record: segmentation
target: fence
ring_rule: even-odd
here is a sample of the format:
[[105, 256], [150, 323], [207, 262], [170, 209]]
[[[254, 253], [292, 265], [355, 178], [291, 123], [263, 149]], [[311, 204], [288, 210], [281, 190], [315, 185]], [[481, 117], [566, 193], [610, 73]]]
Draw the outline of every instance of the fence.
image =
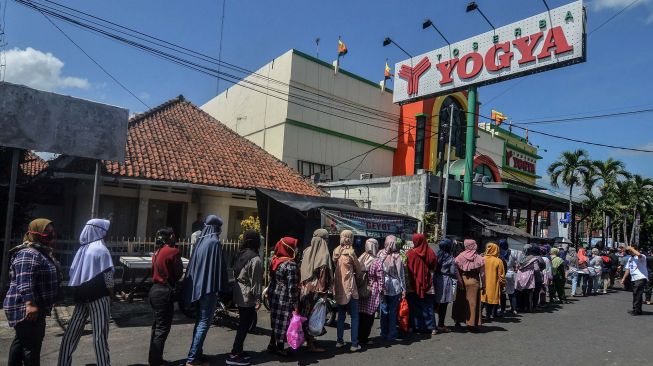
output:
[[[113, 262], [115, 266], [120, 266], [120, 256], [151, 256], [157, 248], [153, 238], [110, 238], [104, 241], [111, 254]], [[68, 278], [69, 269], [79, 245], [79, 241], [71, 239], [57, 239], [54, 245], [54, 256], [60, 262], [64, 278]], [[226, 265], [230, 268], [234, 257], [238, 253], [239, 242], [235, 241], [226, 241], [222, 242]], [[177, 243], [177, 247], [180, 251], [183, 258], [190, 258], [192, 246], [189, 239], [184, 239]], [[12, 247], [21, 243], [23, 238], [15, 238], [11, 240]], [[0, 243], [4, 244], [1, 240]]]

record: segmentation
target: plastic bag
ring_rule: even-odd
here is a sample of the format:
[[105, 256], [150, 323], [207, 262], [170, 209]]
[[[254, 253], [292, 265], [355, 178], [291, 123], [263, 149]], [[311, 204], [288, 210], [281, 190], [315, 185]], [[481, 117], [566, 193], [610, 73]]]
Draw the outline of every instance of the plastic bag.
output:
[[308, 327], [309, 333], [313, 336], [319, 336], [322, 334], [326, 320], [327, 307], [323, 299], [318, 300], [313, 309], [308, 322]]
[[399, 308], [398, 322], [400, 330], [405, 333], [407, 333], [409, 328], [409, 307], [408, 302], [405, 298], [401, 300], [401, 302]]
[[308, 319], [294, 312], [292, 317], [288, 328], [286, 334], [287, 341], [291, 348], [295, 350], [299, 348], [304, 342], [304, 335], [302, 327], [302, 323]]

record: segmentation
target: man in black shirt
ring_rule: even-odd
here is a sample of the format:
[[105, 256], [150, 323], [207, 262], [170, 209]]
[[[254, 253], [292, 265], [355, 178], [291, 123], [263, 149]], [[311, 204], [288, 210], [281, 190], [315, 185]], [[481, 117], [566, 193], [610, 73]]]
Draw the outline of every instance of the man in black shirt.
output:
[[194, 221], [191, 228], [192, 229], [192, 233], [199, 231], [203, 231], [202, 230], [204, 227], [204, 218], [202, 213], [198, 213], [197, 216], [195, 223]]

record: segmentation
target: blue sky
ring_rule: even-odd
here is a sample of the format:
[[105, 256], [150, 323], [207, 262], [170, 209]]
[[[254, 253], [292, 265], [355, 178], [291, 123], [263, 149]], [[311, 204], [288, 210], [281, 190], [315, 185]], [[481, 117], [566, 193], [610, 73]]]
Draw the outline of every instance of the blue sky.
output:
[[[389, 36], [412, 54], [419, 54], [442, 46], [443, 42], [433, 30], [422, 31], [421, 22], [428, 16], [452, 43], [486, 31], [489, 27], [478, 13], [465, 13], [466, 1], [341, 1], [321, 2], [301, 0], [257, 1], [227, 0], [223, 44], [223, 60], [254, 70], [292, 47], [314, 55], [314, 37], [321, 37], [320, 57], [329, 62], [335, 58], [338, 35], [342, 36], [350, 51], [342, 61], [343, 68], [374, 81], [382, 79], [384, 59], [389, 58], [391, 64], [406, 57], [397, 48], [380, 46], [384, 37]], [[575, 115], [607, 113], [653, 107], [653, 98], [647, 88], [653, 83], [653, 72], [650, 67], [653, 50], [650, 46], [653, 38], [653, 0], [641, 1], [591, 35], [588, 40], [588, 59], [586, 63], [480, 88], [479, 97], [483, 105], [482, 113], [488, 115], [491, 108], [500, 110], [516, 121]], [[146, 108], [103, 73], [40, 15], [9, 0], [0, 0], [0, 3], [8, 3], [6, 33], [8, 56], [6, 75], [29, 80], [42, 88], [129, 108], [131, 112], [141, 112]], [[59, 0], [64, 4], [217, 57], [219, 41], [222, 1], [118, 0]], [[216, 80], [66, 24], [59, 24], [66, 32], [115, 76], [152, 107], [180, 94], [201, 105], [216, 94]], [[610, 144], [653, 149], [653, 135], [650, 125], [653, 114], [532, 127], [550, 133]], [[596, 148], [553, 139], [530, 133], [531, 141], [540, 146], [543, 159], [538, 166], [539, 175], [564, 150], [584, 147], [596, 159], [605, 159], [610, 156], [624, 160], [631, 171], [653, 177], [652, 154], [623, 152], [607, 148]], [[478, 4], [496, 27], [545, 11], [543, 2], [536, 0], [478, 0]], [[588, 11], [588, 30], [592, 30], [633, 0], [595, 0], [587, 3]], [[550, 7], [562, 6], [570, 0], [548, 0]], [[221, 80], [220, 90], [229, 85]]]

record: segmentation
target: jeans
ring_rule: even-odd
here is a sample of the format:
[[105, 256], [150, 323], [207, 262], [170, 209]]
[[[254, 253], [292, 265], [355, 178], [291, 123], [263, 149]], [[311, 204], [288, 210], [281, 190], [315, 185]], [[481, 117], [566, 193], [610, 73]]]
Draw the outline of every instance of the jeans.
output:
[[571, 279], [571, 295], [574, 296], [576, 295], [576, 291], [578, 283], [578, 273], [576, 272], [569, 272], [567, 277]]
[[591, 293], [592, 287], [592, 281], [589, 275], [589, 274], [582, 273], [578, 273], [579, 280], [577, 281], [582, 284], [581, 285], [582, 294], [583, 296], [587, 296]]
[[420, 299], [416, 292], [409, 292], [406, 296], [410, 310], [409, 312], [410, 326], [414, 332], [421, 333], [429, 333], [435, 328], [434, 301], [434, 294], [425, 294], [424, 298]]
[[40, 312], [36, 321], [24, 320], [14, 326], [15, 336], [11, 344], [9, 351], [8, 361], [7, 365], [12, 366], [40, 366], [40, 356], [42, 344], [45, 334], [45, 314]]
[[647, 284], [647, 279], [640, 279], [632, 282], [633, 294], [633, 312], [641, 314], [642, 312], [642, 299], [645, 288]]
[[193, 362], [199, 359], [203, 353], [203, 344], [207, 333], [210, 327], [217, 301], [217, 294], [205, 294], [199, 299], [198, 304], [197, 316], [193, 333], [193, 340], [187, 358], [187, 362]]
[[351, 346], [358, 346], [358, 334], [359, 322], [358, 299], [351, 298], [348, 304], [344, 305], [338, 305], [337, 330], [337, 341], [340, 343], [344, 343], [343, 339], [346, 314], [349, 311], [351, 318], [351, 325], [350, 329], [351, 333]]
[[243, 353], [243, 349], [244, 341], [256, 318], [256, 311], [254, 307], [238, 307], [239, 317], [239, 323], [237, 329], [236, 336], [233, 345], [232, 349], [231, 354], [238, 355]]
[[597, 275], [593, 277], [592, 276], [593, 284], [593, 288], [592, 293], [594, 294], [598, 294], [599, 289], [601, 281], [601, 275]]
[[381, 329], [381, 337], [389, 341], [394, 341], [397, 337], [397, 326], [398, 310], [401, 299], [401, 295], [396, 295], [394, 296], [384, 296], [384, 298], [380, 305], [381, 313], [380, 319]]
[[163, 355], [165, 344], [171, 328], [174, 312], [174, 307], [172, 295], [172, 287], [161, 284], [153, 284], [148, 296], [150, 304], [153, 310], [154, 321], [152, 327], [148, 361], [150, 365], [159, 365], [163, 364]]
[[445, 319], [447, 311], [448, 305], [448, 303], [439, 303], [441, 304], [436, 304], [437, 308], [437, 327], [440, 328], [444, 328], [445, 326]]

